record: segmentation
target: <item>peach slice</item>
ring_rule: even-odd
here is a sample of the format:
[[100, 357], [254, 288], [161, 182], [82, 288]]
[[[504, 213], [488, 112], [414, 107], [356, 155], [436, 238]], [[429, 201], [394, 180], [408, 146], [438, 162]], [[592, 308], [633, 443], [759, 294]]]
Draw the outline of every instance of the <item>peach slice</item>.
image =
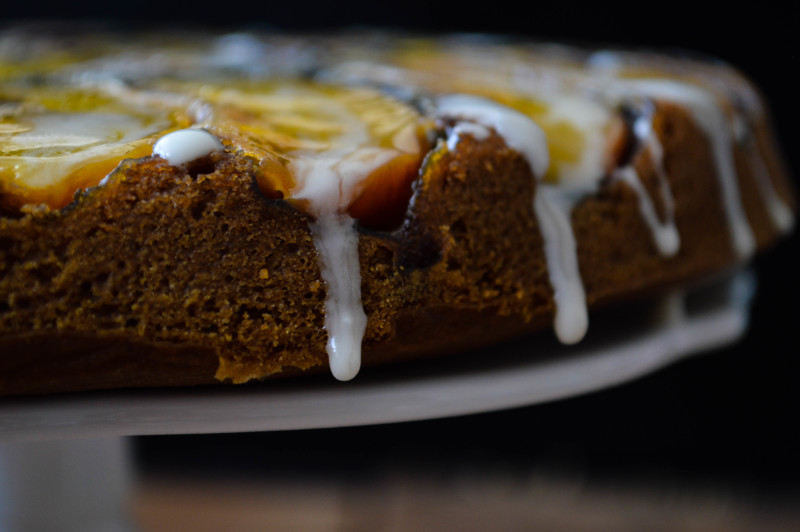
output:
[[98, 90], [65, 87], [60, 90], [48, 87], [29, 87], [7, 95], [14, 107], [0, 118], [0, 205], [7, 209], [19, 209], [26, 205], [44, 205], [54, 210], [69, 204], [77, 190], [95, 186], [124, 159], [147, 156], [151, 153], [153, 144], [158, 136], [187, 122], [184, 113], [156, 105], [143, 106], [140, 102], [129, 103]]
[[122, 155], [99, 160], [80, 167], [48, 186], [37, 188], [29, 188], [15, 184], [13, 175], [7, 170], [0, 174], [0, 206], [13, 210], [19, 209], [25, 205], [38, 205], [43, 204], [52, 209], [62, 208], [71, 202], [76, 191], [96, 186], [101, 180], [117, 167], [120, 162], [124, 159], [143, 157], [152, 154], [152, 140], [135, 147]]
[[409, 201], [412, 195], [412, 183], [418, 176], [424, 154], [401, 154], [372, 172], [364, 182], [361, 194], [351, 203], [348, 211], [351, 216], [358, 220], [360, 224], [371, 229], [384, 230], [393, 229], [400, 224], [407, 209]]

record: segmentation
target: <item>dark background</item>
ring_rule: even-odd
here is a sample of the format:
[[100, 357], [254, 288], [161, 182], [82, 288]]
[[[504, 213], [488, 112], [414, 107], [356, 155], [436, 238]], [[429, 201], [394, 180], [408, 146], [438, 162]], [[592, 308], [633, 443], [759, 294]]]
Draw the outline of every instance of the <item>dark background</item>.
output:
[[[733, 487], [757, 497], [800, 494], [800, 437], [795, 433], [800, 407], [800, 366], [796, 330], [800, 328], [798, 239], [796, 235], [756, 260], [760, 280], [749, 335], [736, 346], [684, 361], [655, 374], [617, 388], [567, 400], [508, 411], [442, 420], [369, 427], [261, 434], [137, 438], [137, 454], [145, 471], [211, 467], [218, 473], [228, 471], [351, 474], [369, 475], [384, 466], [389, 455], [394, 465], [447, 470], [476, 464], [511, 472], [538, 469], [572, 472], [597, 482], [622, 479]], [[770, 105], [782, 148], [793, 176], [798, 171], [798, 85], [792, 79], [800, 68], [797, 21], [800, 15], [798, 5], [780, 10], [725, 8], [714, 14], [687, 3], [641, 2], [634, 8], [612, 7], [599, 2], [587, 8], [564, 2], [537, 3], [522, 11], [506, 2], [488, 1], [473, 7], [458, 3], [409, 0], [376, 6], [374, 2], [262, 2], [258, 6], [193, 3], [191, 8], [167, 2], [94, 2], [46, 4], [14, 2], [2, 8], [4, 19], [59, 19], [114, 18], [126, 25], [158, 23], [167, 27], [194, 23], [234, 29], [269, 26], [290, 30], [322, 30], [361, 25], [431, 32], [474, 31], [520, 35], [536, 39], [691, 50], [721, 58], [739, 67], [760, 85]], [[205, 465], [210, 451], [215, 455], [214, 466]], [[281, 455], [279, 461], [254, 458]]]

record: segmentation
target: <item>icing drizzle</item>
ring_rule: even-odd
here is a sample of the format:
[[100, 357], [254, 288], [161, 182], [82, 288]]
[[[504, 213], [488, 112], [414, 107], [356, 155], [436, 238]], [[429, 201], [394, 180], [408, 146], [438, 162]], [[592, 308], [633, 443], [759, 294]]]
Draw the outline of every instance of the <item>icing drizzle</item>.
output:
[[749, 258], [755, 251], [756, 242], [741, 202], [733, 154], [733, 139], [731, 133], [731, 127], [719, 104], [710, 92], [701, 88], [670, 80], [630, 80], [625, 82], [627, 90], [631, 90], [639, 96], [643, 95], [655, 99], [661, 99], [681, 104], [689, 110], [696, 123], [703, 131], [709, 140], [713, 159], [721, 189], [723, 206], [731, 235], [733, 248], [741, 259]]
[[538, 182], [532, 207], [538, 219], [544, 242], [544, 249], [554, 295], [555, 309], [554, 329], [561, 342], [569, 344], [581, 341], [588, 327], [588, 315], [576, 252], [576, 244], [571, 227], [570, 216], [574, 203], [571, 195], [557, 187], [544, 184], [542, 180], [550, 163], [546, 137], [541, 128], [530, 118], [512, 109], [479, 97], [464, 95], [453, 95], [439, 98], [437, 114], [461, 119], [452, 130], [447, 146], [452, 149], [460, 134], [477, 132], [482, 137], [485, 130], [475, 125], [492, 128], [503, 137], [507, 145], [524, 156]]
[[613, 177], [624, 182], [636, 193], [642, 218], [650, 229], [654, 243], [663, 257], [671, 257], [678, 253], [680, 246], [680, 236], [675, 223], [674, 202], [667, 175], [663, 165], [663, 149], [652, 127], [652, 109], [648, 109], [641, 116], [637, 117], [633, 125], [633, 131], [643, 146], [649, 151], [655, 174], [658, 180], [659, 190], [665, 212], [665, 219], [663, 223], [659, 218], [652, 200], [641, 181], [641, 179], [632, 163], [614, 170]]

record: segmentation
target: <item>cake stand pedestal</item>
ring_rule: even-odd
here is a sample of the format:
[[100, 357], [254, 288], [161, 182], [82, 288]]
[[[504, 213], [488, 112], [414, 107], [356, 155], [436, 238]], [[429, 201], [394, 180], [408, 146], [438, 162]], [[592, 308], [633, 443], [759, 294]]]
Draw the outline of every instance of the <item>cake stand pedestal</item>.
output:
[[122, 437], [0, 443], [0, 530], [8, 532], [46, 531], [75, 532], [127, 532], [136, 529], [129, 522], [127, 507], [132, 485], [132, 469], [127, 439]]

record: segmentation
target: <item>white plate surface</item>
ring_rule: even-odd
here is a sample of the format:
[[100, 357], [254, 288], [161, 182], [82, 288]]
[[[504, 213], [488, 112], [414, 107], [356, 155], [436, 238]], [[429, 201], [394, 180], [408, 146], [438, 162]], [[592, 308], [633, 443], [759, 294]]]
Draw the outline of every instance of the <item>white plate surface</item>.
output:
[[0, 440], [13, 441], [108, 436], [285, 430], [347, 426], [407, 421], [468, 414], [535, 404], [594, 391], [640, 377], [686, 356], [733, 342], [745, 331], [754, 281], [751, 272], [740, 272], [663, 305], [638, 306], [634, 311], [610, 313], [593, 321], [588, 337], [579, 346], [558, 346], [550, 333], [445, 360], [364, 370], [353, 382], [339, 383], [328, 377], [268, 383], [254, 386], [90, 393], [3, 400], [0, 404]]

